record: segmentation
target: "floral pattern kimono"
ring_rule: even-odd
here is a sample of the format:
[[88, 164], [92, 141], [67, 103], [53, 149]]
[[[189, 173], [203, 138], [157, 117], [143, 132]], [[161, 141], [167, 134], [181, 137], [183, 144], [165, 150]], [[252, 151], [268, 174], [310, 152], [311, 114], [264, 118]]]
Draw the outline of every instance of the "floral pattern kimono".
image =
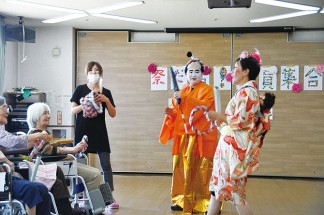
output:
[[259, 95], [256, 88], [257, 86], [255, 81], [249, 81], [240, 88], [229, 102], [225, 111], [228, 126], [221, 129], [221, 133], [213, 162], [213, 171], [209, 190], [215, 192], [216, 199], [219, 201], [224, 201], [238, 205], [245, 205], [245, 188], [248, 175], [257, 170], [258, 166], [259, 150], [257, 138], [255, 135], [255, 115], [259, 110]]

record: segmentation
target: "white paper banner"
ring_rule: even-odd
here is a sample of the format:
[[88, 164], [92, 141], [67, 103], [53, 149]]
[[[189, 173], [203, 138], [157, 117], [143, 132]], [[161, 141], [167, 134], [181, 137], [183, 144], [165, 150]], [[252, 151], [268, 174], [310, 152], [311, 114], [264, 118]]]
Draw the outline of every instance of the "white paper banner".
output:
[[280, 90], [292, 90], [292, 87], [294, 83], [299, 83], [299, 66], [295, 65], [297, 66], [290, 66], [292, 67], [286, 66], [281, 66], [281, 73]]
[[[184, 66], [180, 67], [172, 66], [174, 72], [175, 72], [178, 85], [179, 89], [179, 90], [183, 88], [183, 87], [187, 85], [187, 78], [184, 71], [185, 67]], [[171, 88], [173, 91], [173, 84], [171, 80]]]
[[151, 74], [151, 91], [166, 90], [167, 90], [167, 82], [168, 72], [167, 68], [157, 67], [157, 69], [155, 73]]
[[269, 67], [261, 67], [261, 69], [259, 77], [259, 90], [262, 91], [276, 91], [277, 87], [277, 72], [278, 70], [276, 66], [271, 66]]
[[204, 83], [209, 85], [210, 81], [210, 77], [209, 79], [210, 75], [203, 75], [202, 80]]
[[317, 66], [311, 66], [305, 65], [304, 68], [304, 90], [322, 90], [322, 87], [323, 77], [321, 73], [317, 73], [315, 70], [315, 67]]
[[231, 66], [225, 66], [217, 67], [219, 66], [214, 66], [214, 87], [217, 87], [219, 91], [220, 90], [230, 90], [231, 88], [231, 83], [225, 80], [226, 73], [227, 74], [231, 72], [230, 67]]

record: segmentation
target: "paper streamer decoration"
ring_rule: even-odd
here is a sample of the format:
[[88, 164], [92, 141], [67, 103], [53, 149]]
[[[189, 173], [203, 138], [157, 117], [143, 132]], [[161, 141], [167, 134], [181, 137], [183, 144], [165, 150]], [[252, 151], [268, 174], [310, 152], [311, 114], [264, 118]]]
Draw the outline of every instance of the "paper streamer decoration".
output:
[[218, 87], [214, 87], [215, 104], [216, 111], [217, 113], [221, 113], [221, 104], [220, 93]]
[[103, 88], [103, 81], [102, 77], [100, 77], [99, 82], [99, 86], [100, 94], [102, 94]]

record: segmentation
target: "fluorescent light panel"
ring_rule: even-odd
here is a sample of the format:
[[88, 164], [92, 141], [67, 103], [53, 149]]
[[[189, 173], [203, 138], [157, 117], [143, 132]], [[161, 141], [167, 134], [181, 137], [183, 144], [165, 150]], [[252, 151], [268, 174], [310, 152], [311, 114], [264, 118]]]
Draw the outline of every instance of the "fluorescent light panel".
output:
[[288, 8], [300, 10], [306, 10], [311, 11], [315, 10], [317, 11], [321, 8], [317, 7], [311, 6], [299, 4], [287, 2], [274, 0], [255, 0], [256, 3], [265, 4], [275, 6]]
[[139, 19], [132, 18], [119, 16], [104, 14], [92, 14], [90, 15], [98, 17], [107, 18], [121, 20], [125, 21], [136, 22], [146, 24], [155, 24], [158, 22], [156, 21], [155, 21]]
[[121, 3], [105, 7], [103, 7], [87, 11], [90, 13], [96, 14], [108, 12], [112, 11], [126, 8], [135, 6], [144, 4], [144, 1], [128, 1]]
[[57, 23], [61, 22], [75, 19], [85, 17], [90, 15], [99, 17], [115, 19], [119, 20], [135, 22], [147, 24], [156, 24], [157, 22], [155, 21], [139, 19], [132, 18], [112, 15], [102, 14], [102, 13], [116, 10], [135, 6], [144, 4], [144, 1], [128, 1], [110, 6], [91, 10], [88, 11], [78, 10], [47, 5], [43, 4], [17, 0], [5, 0], [6, 2], [15, 4], [28, 6], [46, 9], [64, 12], [70, 13], [74, 13], [73, 14], [65, 16], [57, 17], [52, 19], [48, 19], [41, 22], [46, 23]]
[[58, 11], [70, 13], [80, 13], [84, 12], [82, 10], [78, 10], [66, 8], [59, 7], [47, 5], [38, 3], [34, 3], [25, 1], [13, 0], [6, 0], [7, 3], [11, 3], [19, 5], [29, 6], [34, 7], [45, 9], [53, 10]]
[[61, 22], [75, 19], [89, 16], [88, 14], [84, 13], [80, 13], [76, 14], [73, 14], [65, 16], [63, 16], [55, 18], [42, 21], [44, 23], [49, 23], [54, 24], [52, 23], [57, 23]]
[[250, 23], [258, 23], [271, 21], [284, 19], [289, 18], [301, 16], [317, 13], [317, 11], [302, 11], [298, 12], [286, 14], [274, 16], [262, 18], [250, 20]]

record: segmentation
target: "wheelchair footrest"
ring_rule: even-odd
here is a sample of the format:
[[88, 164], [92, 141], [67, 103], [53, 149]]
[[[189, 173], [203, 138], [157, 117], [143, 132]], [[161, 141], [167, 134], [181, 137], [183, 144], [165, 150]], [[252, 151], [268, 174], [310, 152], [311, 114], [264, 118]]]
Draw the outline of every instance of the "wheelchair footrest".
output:
[[112, 194], [111, 188], [110, 187], [108, 183], [105, 183], [100, 185], [100, 190], [104, 200], [105, 204], [105, 205], [109, 205], [113, 203], [114, 201]]

